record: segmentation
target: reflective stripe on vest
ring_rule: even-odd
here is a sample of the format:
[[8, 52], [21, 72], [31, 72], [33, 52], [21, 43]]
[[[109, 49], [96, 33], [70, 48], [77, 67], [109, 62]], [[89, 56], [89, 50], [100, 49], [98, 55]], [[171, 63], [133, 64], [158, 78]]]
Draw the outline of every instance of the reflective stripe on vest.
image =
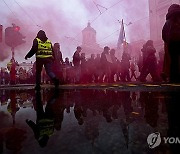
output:
[[36, 57], [39, 58], [45, 58], [52, 57], [53, 56], [51, 42], [50, 40], [45, 41], [47, 42], [43, 42], [38, 38], [36, 38], [38, 42], [38, 50], [36, 54]]
[[41, 134], [39, 134], [41, 138], [43, 135], [48, 135], [49, 136], [53, 135], [54, 129], [54, 120], [52, 119], [42, 119], [38, 121], [39, 130], [40, 132], [39, 133]]

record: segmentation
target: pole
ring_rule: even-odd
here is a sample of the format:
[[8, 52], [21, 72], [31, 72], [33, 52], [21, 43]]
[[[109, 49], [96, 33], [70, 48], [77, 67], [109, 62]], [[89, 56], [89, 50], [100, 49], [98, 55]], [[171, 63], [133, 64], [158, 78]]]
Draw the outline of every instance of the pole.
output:
[[126, 41], [125, 29], [123, 19], [122, 20], [123, 32], [125, 43]]
[[14, 59], [14, 55], [15, 55], [14, 51], [14, 47], [11, 48], [12, 54], [12, 59]]

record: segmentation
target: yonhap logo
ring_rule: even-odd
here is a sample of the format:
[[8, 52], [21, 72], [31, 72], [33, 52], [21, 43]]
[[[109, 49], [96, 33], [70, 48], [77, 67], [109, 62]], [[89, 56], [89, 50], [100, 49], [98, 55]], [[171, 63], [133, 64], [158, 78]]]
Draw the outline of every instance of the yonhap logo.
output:
[[150, 149], [151, 147], [151, 149], [156, 147], [160, 145], [161, 141], [161, 137], [159, 132], [155, 132], [155, 133], [150, 134], [147, 139], [147, 142], [149, 146]]

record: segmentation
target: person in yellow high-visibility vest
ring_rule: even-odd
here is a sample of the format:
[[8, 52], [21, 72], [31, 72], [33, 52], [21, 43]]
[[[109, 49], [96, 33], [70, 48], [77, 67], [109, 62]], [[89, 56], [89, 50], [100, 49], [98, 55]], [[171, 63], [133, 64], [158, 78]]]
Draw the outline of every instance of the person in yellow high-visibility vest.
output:
[[54, 58], [54, 54], [52, 44], [50, 40], [49, 41], [44, 31], [42, 30], [40, 30], [37, 34], [36, 38], [34, 39], [32, 47], [30, 51], [29, 51], [25, 57], [25, 59], [27, 59], [31, 57], [35, 54], [36, 54], [36, 85], [35, 89], [38, 90], [40, 90], [41, 78], [41, 73], [43, 65], [44, 65], [45, 68], [48, 75], [53, 81], [55, 85], [56, 89], [59, 85], [59, 81], [56, 77], [52, 70], [52, 66]]

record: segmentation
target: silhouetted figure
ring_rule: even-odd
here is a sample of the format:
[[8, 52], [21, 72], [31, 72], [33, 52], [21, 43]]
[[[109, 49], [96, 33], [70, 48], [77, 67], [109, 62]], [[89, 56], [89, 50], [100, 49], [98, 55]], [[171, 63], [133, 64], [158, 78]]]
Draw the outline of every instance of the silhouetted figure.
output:
[[67, 58], [66, 56], [65, 61], [64, 63], [66, 67], [71, 67], [71, 64], [68, 57]]
[[126, 143], [127, 148], [128, 148], [129, 140], [129, 125], [133, 120], [131, 116], [132, 111], [133, 113], [132, 100], [130, 96], [130, 92], [126, 91], [128, 92], [125, 91], [123, 93], [122, 91], [120, 95], [121, 95], [123, 110], [124, 108], [125, 119], [121, 119], [120, 123], [121, 127]]
[[65, 83], [70, 83], [71, 81], [72, 72], [73, 68], [72, 70], [73, 66], [72, 68], [72, 63], [70, 62], [68, 57], [66, 57], [65, 59], [64, 66], [64, 70], [65, 68], [64, 73], [64, 75], [63, 75]]
[[58, 66], [63, 64], [64, 62], [62, 57], [62, 53], [60, 48], [60, 44], [59, 43], [55, 43], [53, 48], [55, 61], [56, 62]]
[[26, 70], [21, 67], [20, 67], [18, 72], [19, 74], [19, 83], [21, 84], [25, 84], [27, 80], [27, 74]]
[[111, 72], [111, 82], [115, 82], [114, 78], [115, 76], [116, 73], [117, 75], [117, 59], [115, 55], [115, 49], [111, 49], [110, 52], [110, 54], [112, 62], [110, 66]]
[[93, 146], [95, 141], [98, 137], [99, 135], [99, 121], [95, 119], [97, 118], [92, 117], [88, 119], [85, 123], [85, 131], [84, 129], [85, 133], [85, 137], [88, 138], [86, 139], [90, 141]]
[[27, 119], [26, 122], [33, 131], [34, 133], [35, 138], [38, 142], [41, 147], [45, 147], [46, 146], [50, 136], [53, 135], [54, 131], [55, 123], [55, 115], [53, 110], [53, 106], [58, 96], [58, 90], [56, 90], [55, 92], [54, 90], [54, 95], [49, 99], [46, 106], [45, 111], [43, 109], [43, 103], [41, 98], [41, 94], [38, 90], [38, 92], [36, 92], [36, 113], [37, 117], [36, 119], [36, 123], [35, 123], [32, 121]]
[[156, 49], [154, 47], [153, 42], [152, 40], [148, 40], [141, 51], [143, 52], [143, 67], [139, 78], [141, 79], [139, 80], [143, 82], [146, 81], [146, 78], [149, 73], [150, 73], [151, 76], [153, 81], [159, 81], [159, 78], [157, 72], [157, 59], [155, 55], [156, 51]]
[[49, 41], [44, 31], [42, 30], [40, 30], [37, 34], [36, 38], [34, 39], [33, 44], [31, 49], [27, 54], [25, 57], [25, 59], [27, 59], [31, 57], [35, 54], [36, 54], [36, 85], [35, 89], [38, 90], [40, 90], [41, 78], [41, 72], [44, 64], [46, 71], [46, 72], [50, 78], [51, 78], [54, 83], [56, 88], [59, 86], [59, 81], [56, 77], [54, 73], [52, 71], [52, 67], [54, 56], [54, 54], [52, 44], [50, 40]]
[[111, 121], [112, 123], [112, 114], [110, 110], [110, 107], [114, 104], [110, 104], [113, 103], [109, 101], [111, 100], [110, 97], [109, 92], [106, 90], [102, 90], [101, 92], [100, 90], [99, 97], [101, 98], [100, 103], [100, 108], [102, 112], [103, 116], [106, 120], [106, 122], [110, 123]]
[[83, 110], [82, 106], [76, 103], [74, 107], [74, 113], [75, 117], [77, 120], [79, 125], [82, 125], [84, 122], [83, 114]]
[[127, 91], [126, 93], [126, 91], [121, 93], [122, 99], [121, 97], [122, 101], [122, 105], [124, 109], [125, 117], [126, 115], [126, 121], [129, 121], [130, 115], [132, 111], [133, 113], [132, 100], [130, 96], [130, 92]]
[[95, 70], [95, 83], [98, 83], [100, 78], [101, 70], [100, 72], [101, 68], [101, 61], [100, 63], [101, 59], [100, 54], [97, 54], [96, 58], [95, 59], [95, 67], [96, 65]]
[[132, 60], [130, 67], [131, 75], [130, 80], [131, 78], [131, 81], [134, 76], [135, 80], [137, 80], [136, 73], [135, 75], [136, 67], [135, 69], [135, 64]]
[[161, 77], [162, 80], [166, 81], [165, 77], [164, 79], [162, 75], [163, 70], [164, 56], [164, 52], [165, 54], [164, 49], [162, 49], [159, 51], [159, 55], [158, 68], [158, 76]]
[[129, 70], [130, 68], [130, 62], [131, 58], [128, 52], [127, 51], [126, 49], [123, 53], [121, 63], [122, 67], [121, 68], [121, 77], [122, 81], [125, 81], [123, 82], [127, 81], [131, 81], [130, 76]]
[[85, 113], [84, 115], [83, 103], [86, 103], [84, 102], [83, 101], [81, 90], [77, 90], [75, 93], [74, 91], [73, 100], [75, 104], [74, 107], [74, 115], [77, 120], [79, 125], [82, 125], [84, 122], [84, 118], [86, 115]]
[[[103, 82], [104, 81], [104, 77], [105, 77], [105, 81], [107, 81], [108, 82], [110, 78], [110, 61], [109, 63], [110, 57], [109, 51], [110, 49], [107, 45], [106, 47], [105, 45], [104, 50], [101, 54], [101, 61], [100, 59], [101, 67], [101, 73], [100, 82]], [[108, 59], [109, 57], [109, 60]]]
[[81, 79], [81, 83], [87, 83], [88, 79], [88, 73], [87, 62], [85, 53], [81, 53], [81, 67], [80, 65], [81, 69], [81, 78], [80, 81]]
[[157, 94], [159, 93], [151, 92], [147, 92], [145, 93], [144, 94], [144, 101], [145, 109], [145, 113], [144, 118], [145, 116], [146, 121], [150, 126], [154, 128], [157, 127], [158, 117], [159, 119], [158, 109], [158, 105], [160, 105], [156, 102], [158, 102]]
[[54, 64], [53, 69], [55, 73], [58, 78], [58, 80], [59, 78], [62, 83], [63, 81], [63, 68], [62, 67], [64, 62], [62, 57], [62, 53], [60, 49], [60, 44], [59, 43], [55, 43], [53, 48], [54, 54]]
[[167, 77], [168, 75], [169, 77], [170, 82], [179, 83], [180, 81], [180, 5], [176, 4], [172, 4], [169, 8], [166, 17], [166, 22], [162, 30], [162, 38], [165, 43], [165, 52], [164, 67], [163, 71]]
[[13, 121], [13, 125], [15, 125], [15, 116], [17, 111], [19, 111], [20, 107], [18, 105], [16, 98], [16, 92], [17, 91], [13, 90], [11, 91], [9, 96], [11, 101], [10, 102], [7, 107], [8, 112], [11, 114]]
[[15, 61], [12, 61], [10, 71], [10, 84], [14, 85], [15, 83], [16, 85], [16, 65]]
[[[138, 71], [141, 73], [143, 66], [143, 57], [140, 52], [138, 59], [137, 65], [138, 67]], [[141, 50], [142, 52], [142, 49]]]
[[64, 92], [63, 90], [59, 91], [57, 89], [51, 99], [53, 102], [52, 106], [54, 118], [54, 128], [58, 131], [60, 131], [62, 126], [62, 124], [64, 117], [65, 104], [67, 104], [66, 100], [64, 98]]
[[89, 82], [92, 83], [94, 81], [96, 69], [95, 56], [94, 54], [91, 54], [91, 58], [89, 60], [88, 58], [87, 65], [88, 70]]
[[80, 67], [81, 57], [80, 53], [82, 49], [79, 45], [76, 49], [76, 50], [73, 56], [73, 63], [75, 71], [75, 83], [79, 83], [80, 81], [80, 77], [81, 71]]
[[33, 77], [33, 81], [31, 82], [36, 83], [36, 60], [33, 64], [32, 71]]

